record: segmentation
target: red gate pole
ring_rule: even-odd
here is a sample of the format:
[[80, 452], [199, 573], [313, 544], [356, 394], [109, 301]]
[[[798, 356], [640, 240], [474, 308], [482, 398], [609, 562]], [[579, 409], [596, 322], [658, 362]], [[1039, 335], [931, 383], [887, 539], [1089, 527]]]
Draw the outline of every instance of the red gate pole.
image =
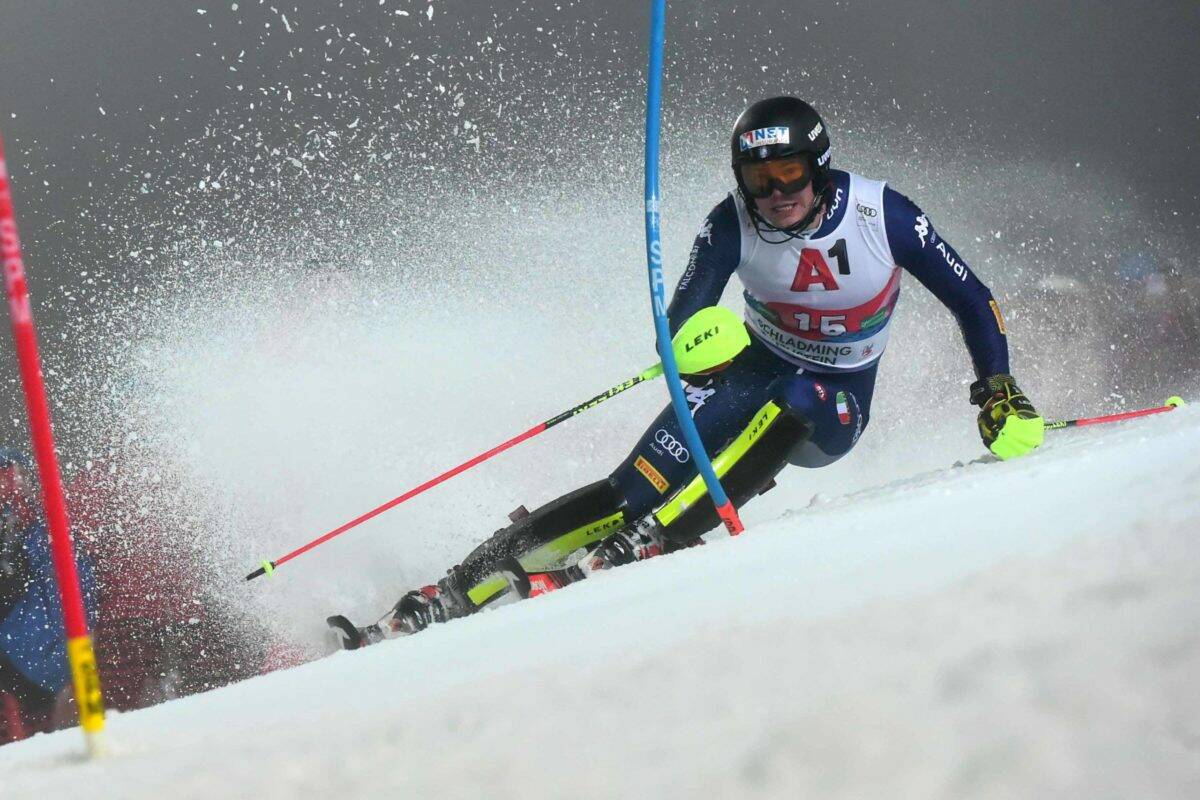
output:
[[27, 409], [33, 448], [38, 468], [67, 640], [67, 651], [81, 724], [90, 754], [96, 755], [101, 747], [100, 735], [104, 725], [103, 700], [92, 642], [89, 634], [70, 536], [68, 520], [43, 379], [26, 279], [15, 218], [3, 143], [0, 138], [0, 251], [14, 337]]

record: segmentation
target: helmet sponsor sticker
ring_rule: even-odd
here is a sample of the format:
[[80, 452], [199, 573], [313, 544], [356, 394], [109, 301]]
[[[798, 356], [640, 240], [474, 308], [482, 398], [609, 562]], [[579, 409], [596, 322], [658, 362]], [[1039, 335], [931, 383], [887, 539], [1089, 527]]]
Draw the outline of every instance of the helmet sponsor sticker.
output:
[[824, 386], [818, 382], [814, 382], [813, 386], [821, 402], [826, 402], [828, 398], [827, 392]]
[[635, 469], [650, 482], [653, 487], [661, 494], [665, 493], [669, 485], [664, 476], [644, 457], [639, 455], [635, 461]]
[[742, 134], [739, 138], [739, 146], [742, 153], [760, 147], [776, 144], [790, 144], [790, 128], [785, 126], [773, 126], [753, 130]]
[[812, 130], [808, 134], [808, 138], [810, 142], [814, 142], [823, 130], [823, 124], [819, 121]]

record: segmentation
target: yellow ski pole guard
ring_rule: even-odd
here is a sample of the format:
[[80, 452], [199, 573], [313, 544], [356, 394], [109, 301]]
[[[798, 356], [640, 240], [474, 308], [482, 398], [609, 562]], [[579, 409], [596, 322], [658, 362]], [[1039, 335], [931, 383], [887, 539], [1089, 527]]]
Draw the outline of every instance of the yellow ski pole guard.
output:
[[720, 306], [709, 306], [698, 311], [685, 321], [672, 339], [672, 346], [679, 372], [684, 375], [701, 375], [724, 368], [750, 344], [750, 337], [741, 319], [730, 309]]

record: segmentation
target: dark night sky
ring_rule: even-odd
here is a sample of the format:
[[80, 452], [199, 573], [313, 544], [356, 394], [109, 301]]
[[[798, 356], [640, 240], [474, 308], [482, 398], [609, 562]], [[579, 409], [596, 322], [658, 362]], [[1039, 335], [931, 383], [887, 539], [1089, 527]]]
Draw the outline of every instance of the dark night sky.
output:
[[[938, 109], [938, 134], [952, 138], [955, 126], [970, 124], [981, 142], [1097, 161], [1194, 211], [1200, 167], [1195, 148], [1200, 137], [1200, 6], [1193, 2], [1120, 4], [1077, 2], [1023, 2], [998, 4], [845, 2], [801, 5], [770, 0], [742, 8], [702, 0], [670, 3], [669, 43], [682, 58], [706, 35], [713, 61], [731, 66], [726, 85], [771, 91], [773, 70], [759, 71], [757, 64], [821, 65], [867, 103], [892, 101], [918, 126], [928, 108]], [[571, 58], [611, 59], [610, 42], [628, 46], [630, 91], [637, 95], [646, 18], [643, 2], [566, 3], [434, 2], [434, 21], [424, 20], [425, 2], [359, 0], [276, 4], [294, 30], [287, 34], [280, 16], [256, 0], [244, 0], [234, 13], [229, 2], [44, 0], [34, 3], [6, 0], [0, 4], [0, 114], [22, 202], [26, 240], [39, 243], [54, 237], [43, 227], [86, 201], [87, 181], [104, 182], [114, 161], [128, 162], [152, 138], [146, 124], [167, 117], [152, 141], [162, 149], [196, 136], [217, 109], [236, 103], [257, 85], [304, 84], [313, 62], [287, 55], [299, 47], [317, 50], [330, 32], [312, 30], [320, 24], [334, 24], [364, 40], [390, 27], [397, 47], [374, 50], [371, 69], [385, 73], [410, 57], [402, 43], [434, 35], [443, 59], [474, 51], [474, 35], [502, 19], [509, 37], [545, 28], [541, 43], [569, 37], [574, 28], [596, 25], [607, 33], [592, 43], [580, 36]], [[680, 91], [667, 101], [677, 107], [687, 104], [689, 71], [674, 76]], [[709, 76], [705, 86], [720, 86], [725, 76]], [[820, 85], [796, 93], [823, 96]], [[408, 17], [385, 14], [387, 10], [408, 10]]]
[[[86, 312], [62, 299], [85, 288], [79, 274], [94, 261], [123, 269], [130, 281], [154, 281], [154, 269], [119, 256], [153, 233], [129, 224], [139, 203], [153, 203], [212, 173], [214, 126], [251, 132], [285, 149], [309, 128], [362, 116], [365, 126], [391, 127], [392, 144], [419, 141], [419, 131], [404, 139], [403, 123], [439, 101], [439, 82], [509, 121], [488, 132], [497, 140], [520, 139], [526, 125], [544, 125], [548, 107], [598, 131], [628, 123], [608, 136], [638, 135], [647, 17], [645, 2], [361, 0], [275, 3], [221, 0], [1, 0], [0, 10], [0, 131], [6, 137], [23, 238], [44, 340], [61, 339], [65, 317]], [[740, 5], [700, 0], [669, 3], [667, 121], [681, 131], [696, 111], [731, 122], [744, 99], [785, 91], [809, 97], [846, 131], [877, 129], [901, 141], [909, 130], [922, 142], [960, 143], [991, 158], [1079, 162], [1097, 177], [1095, 191], [1120, 193], [1184, 238], [1196, 241], [1200, 209], [1200, 5], [1194, 2], [1118, 4], [1094, 2], [853, 2], [806, 4], [777, 0]], [[153, 226], [159, 244], [186, 211]], [[1054, 185], [1029, 185], [1030, 194], [1054, 192]], [[290, 199], [297, 187], [275, 187], [276, 195]]]

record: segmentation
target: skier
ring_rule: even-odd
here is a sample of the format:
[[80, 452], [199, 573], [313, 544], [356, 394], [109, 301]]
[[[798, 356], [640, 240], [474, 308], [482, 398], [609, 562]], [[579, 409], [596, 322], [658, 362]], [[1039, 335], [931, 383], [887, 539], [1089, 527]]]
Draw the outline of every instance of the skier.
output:
[[[745, 290], [745, 324], [752, 336], [749, 346], [723, 368], [710, 374], [684, 376], [691, 415], [736, 507], [769, 488], [787, 463], [813, 468], [832, 464], [852, 449], [868, 423], [878, 363], [888, 339], [904, 269], [930, 291], [956, 316], [976, 373], [969, 400], [980, 407], [977, 426], [984, 443], [1000, 458], [1019, 456], [1041, 445], [1045, 423], [1010, 375], [1005, 322], [990, 291], [912, 201], [881, 182], [832, 168], [829, 130], [817, 112], [805, 102], [786, 95], [755, 102], [737, 119], [730, 142], [735, 189], [711, 211], [702, 225], [668, 311], [673, 335], [690, 318], [717, 303], [730, 277], [736, 272]], [[431, 623], [460, 617], [501, 601], [541, 594], [594, 572], [696, 544], [718, 521], [670, 406], [654, 420], [628, 457], [606, 478], [572, 492], [530, 513], [513, 513], [513, 524], [495, 533], [438, 582], [406, 593], [376, 624], [358, 629], [340, 615], [327, 620], [341, 647], [349, 649], [422, 630]]]
[[[4, 718], [0, 726], [0, 741], [17, 739], [31, 732], [46, 731], [55, 726], [54, 710], [58, 694], [70, 681], [60, 603], [46, 528], [38, 518], [29, 478], [30, 463], [17, 451], [0, 448], [0, 693], [6, 693]], [[95, 625], [99, 594], [89, 554], [77, 549], [76, 560], [89, 625]]]

